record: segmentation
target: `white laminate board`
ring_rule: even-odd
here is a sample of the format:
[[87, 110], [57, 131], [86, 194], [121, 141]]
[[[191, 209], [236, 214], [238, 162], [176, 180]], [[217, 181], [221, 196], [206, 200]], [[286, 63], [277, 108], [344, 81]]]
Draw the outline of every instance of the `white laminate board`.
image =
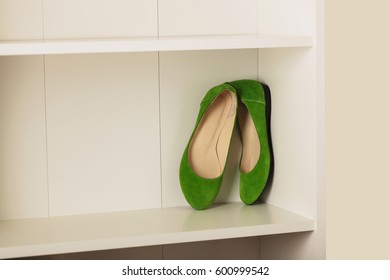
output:
[[[163, 206], [168, 207], [187, 205], [181, 190], [179, 182], [179, 168], [182, 155], [194, 127], [201, 101], [208, 90], [212, 87], [225, 82], [240, 79], [256, 79], [257, 73], [257, 50], [225, 50], [221, 51], [173, 52], [160, 54], [161, 130], [162, 170]], [[238, 189], [239, 185], [238, 165], [241, 154], [241, 145], [237, 131], [235, 130], [232, 142], [223, 184], [215, 202], [239, 201]]]
[[43, 56], [29, 56], [27, 57], [0, 57], [0, 64], [0, 219], [9, 219], [47, 217], [48, 212], [46, 144], [45, 109], [44, 78]]
[[6, 258], [78, 252], [166, 244], [223, 239], [306, 231], [312, 231], [314, 227], [314, 221], [270, 205], [264, 204], [249, 206], [239, 203], [230, 203], [217, 205], [205, 211], [199, 211], [186, 207], [140, 210], [124, 212], [60, 217], [41, 219], [4, 221], [0, 223], [0, 258]]
[[0, 0], [0, 40], [20, 40], [43, 39], [42, 6], [42, 0]]
[[313, 37], [309, 36], [285, 36], [263, 35], [259, 36], [255, 35], [237, 36], [189, 36], [150, 38], [145, 37], [135, 38], [90, 39], [62, 40], [38, 40], [6, 41], [0, 42], [0, 56], [21, 55], [52, 54], [103, 53], [144, 52], [157, 51], [205, 50], [242, 49], [273, 48], [308, 47], [313, 46]]
[[164, 245], [164, 259], [173, 260], [251, 260], [260, 259], [260, 237], [256, 236], [252, 237], [227, 239], [193, 242], [173, 244]]
[[259, 76], [261, 80], [268, 84], [271, 90], [272, 109], [271, 118], [271, 127], [275, 164], [275, 170], [271, 187], [266, 190], [263, 198], [269, 203], [280, 206], [296, 213], [310, 217], [315, 218], [317, 211], [317, 168], [318, 160], [317, 155], [318, 149], [317, 104], [316, 67], [315, 58], [316, 54], [315, 49], [275, 49], [273, 50], [259, 50]]
[[257, 34], [257, 0], [248, 0], [244, 1], [236, 0], [215, 0], [211, 1], [205, 0], [159, 0], [159, 36], [199, 35], [250, 34]]
[[45, 39], [84, 38], [99, 38], [126, 37], [157, 36], [157, 0], [53, 0], [43, 0], [44, 14], [44, 35]]
[[50, 216], [129, 210], [161, 207], [159, 121], [159, 105], [157, 63], [157, 53], [139, 53], [141, 54], [68, 55], [50, 56], [46, 57], [46, 73], [49, 179], [50, 201]]
[[315, 34], [316, 14], [316, 0], [258, 0], [258, 20], [259, 26], [258, 28], [259, 34], [297, 35], [311, 35]]

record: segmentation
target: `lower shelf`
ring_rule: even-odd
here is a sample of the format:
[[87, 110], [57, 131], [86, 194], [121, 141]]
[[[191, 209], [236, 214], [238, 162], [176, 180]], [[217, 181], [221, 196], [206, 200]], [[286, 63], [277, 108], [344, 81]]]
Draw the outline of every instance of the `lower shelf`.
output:
[[241, 203], [229, 203], [225, 204], [218, 204], [209, 209], [201, 211], [194, 210], [189, 207], [180, 207], [142, 210], [123, 212], [35, 219], [0, 221], [0, 258], [10, 258], [79, 252], [167, 244], [211, 240], [265, 235], [298, 232], [314, 230], [314, 221], [279, 208], [266, 204], [246, 206]]

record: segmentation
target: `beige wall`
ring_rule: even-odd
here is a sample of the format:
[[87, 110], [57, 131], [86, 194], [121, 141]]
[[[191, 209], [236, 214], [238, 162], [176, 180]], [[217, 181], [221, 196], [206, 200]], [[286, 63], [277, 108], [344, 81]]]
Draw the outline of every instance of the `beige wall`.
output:
[[325, 0], [326, 4], [326, 123], [327, 187], [327, 259], [390, 259], [390, 15], [390, 0]]

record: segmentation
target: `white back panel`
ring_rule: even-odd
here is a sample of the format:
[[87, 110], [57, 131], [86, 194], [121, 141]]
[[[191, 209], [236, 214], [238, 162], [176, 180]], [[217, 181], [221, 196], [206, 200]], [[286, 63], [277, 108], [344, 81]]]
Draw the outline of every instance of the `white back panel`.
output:
[[142, 53], [137, 54], [73, 55], [50, 56], [46, 58], [46, 72], [49, 172], [50, 202], [50, 212], [51, 216], [116, 211], [160, 207], [161, 196], [160, 189], [159, 117], [158, 92], [157, 53]]
[[258, 6], [259, 32], [261, 34], [268, 34], [293, 35], [310, 35], [315, 34], [315, 21], [316, 1], [310, 0], [259, 0]]
[[42, 11], [42, 0], [0, 0], [0, 40], [8, 40], [31, 39], [43, 39]]
[[51, 39], [64, 38], [83, 38], [116, 37], [134, 37], [157, 36], [157, 4], [156, 0], [62, 0], [44, 0], [44, 28], [45, 38]]
[[195, 242], [164, 245], [163, 252], [163, 258], [165, 259], [178, 260], [176, 259], [191, 260], [239, 260], [260, 259], [260, 237], [248, 237], [246, 238], [224, 239], [220, 240]]
[[160, 36], [175, 36], [182, 35], [186, 36], [195, 35], [212, 35], [235, 34], [257, 34], [257, 0], [247, 0], [243, 1], [237, 0], [215, 0], [211, 1], [205, 0], [159, 0], [159, 32]]
[[316, 249], [316, 232], [302, 232], [300, 233], [294, 233], [260, 236], [261, 244], [261, 259], [282, 260], [302, 260], [321, 259], [320, 255]]

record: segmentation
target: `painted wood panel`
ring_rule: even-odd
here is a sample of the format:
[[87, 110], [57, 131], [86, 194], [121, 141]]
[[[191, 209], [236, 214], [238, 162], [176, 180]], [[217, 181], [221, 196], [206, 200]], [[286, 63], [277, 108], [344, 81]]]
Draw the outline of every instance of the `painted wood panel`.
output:
[[39, 56], [32, 56], [28, 57], [0, 57], [0, 219], [15, 219], [26, 218], [47, 217], [48, 212], [46, 144], [45, 107], [43, 57]]
[[50, 191], [50, 216], [63, 215], [130, 210], [160, 207], [161, 196], [160, 169], [159, 119], [157, 57], [156, 53], [136, 54], [76, 55], [50, 56], [46, 58], [47, 121], [48, 126], [49, 187]]
[[42, 7], [42, 0], [0, 0], [0, 40], [43, 39], [43, 30]]
[[124, 37], [142, 37], [157, 36], [157, 0], [51, 0], [44, 0], [44, 33], [46, 39], [81, 38], [101, 38]]
[[205, 0], [159, 0], [159, 36], [180, 36], [203, 35], [249, 34], [257, 34], [257, 0], [248, 0], [244, 1], [236, 0], [215, 0], [211, 1]]

